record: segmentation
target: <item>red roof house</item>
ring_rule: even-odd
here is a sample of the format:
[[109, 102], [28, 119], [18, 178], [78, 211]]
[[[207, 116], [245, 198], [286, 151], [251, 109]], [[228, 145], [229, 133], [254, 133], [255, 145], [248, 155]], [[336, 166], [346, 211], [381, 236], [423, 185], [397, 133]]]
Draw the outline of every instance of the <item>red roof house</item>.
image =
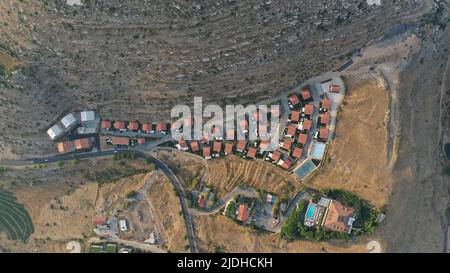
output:
[[196, 141], [194, 141], [190, 143], [191, 148], [192, 152], [198, 152], [199, 150], [199, 143]]
[[101, 216], [94, 216], [93, 219], [93, 223], [96, 225], [104, 225], [107, 221], [107, 219], [105, 217]]
[[248, 149], [246, 157], [247, 156], [249, 158], [254, 159], [256, 155], [257, 150], [255, 150], [257, 149], [252, 147]]
[[57, 144], [59, 153], [66, 153], [72, 151], [73, 146], [72, 143], [73, 142], [67, 141], [62, 141], [64, 142], [60, 142]]
[[298, 105], [300, 102], [298, 96], [296, 94], [292, 94], [289, 96], [289, 100], [293, 106]]
[[308, 136], [307, 134], [303, 134], [303, 133], [299, 135], [298, 142], [302, 144], [306, 144], [307, 142]]
[[311, 129], [312, 125], [312, 121], [307, 119], [306, 118], [303, 122], [303, 130], [309, 131]]
[[128, 128], [129, 130], [133, 130], [134, 131], [138, 130], [138, 126], [139, 126], [138, 122], [134, 121], [130, 122], [129, 121]]
[[338, 85], [330, 85], [329, 90], [330, 92], [335, 93], [339, 93], [340, 91], [340, 86]]
[[220, 141], [215, 141], [213, 147], [213, 151], [219, 153], [221, 152], [222, 145]]
[[294, 137], [297, 131], [297, 127], [294, 125], [289, 125], [288, 128], [288, 132], [287, 130], [286, 136], [293, 137]]
[[143, 124], [142, 125], [142, 131], [148, 132], [152, 130], [152, 124], [150, 123], [145, 123]]
[[314, 105], [312, 104], [307, 104], [306, 106], [305, 104], [304, 111], [305, 115], [312, 115], [314, 110]]
[[246, 204], [240, 204], [239, 207], [238, 213], [237, 220], [243, 222], [247, 222], [249, 219], [250, 214], [249, 212], [248, 205]]
[[303, 100], [307, 100], [311, 98], [311, 94], [309, 90], [308, 89], [304, 89], [301, 91], [301, 95], [303, 99]]
[[121, 121], [115, 121], [114, 123], [114, 127], [115, 129], [119, 129], [120, 130], [125, 129], [125, 122]]
[[289, 169], [292, 163], [289, 159], [284, 159], [282, 164], [280, 165], [281, 167], [282, 168], [286, 170]]
[[302, 155], [303, 150], [301, 148], [297, 147], [296, 147], [293, 152], [292, 155], [292, 157], [296, 158], [300, 158]]
[[323, 128], [321, 129], [320, 129], [319, 133], [319, 137], [322, 139], [327, 139], [329, 135], [329, 129], [327, 128]]
[[146, 139], [144, 138], [138, 138], [137, 141], [138, 144], [144, 144], [146, 141]]
[[83, 138], [81, 139], [76, 139], [74, 142], [75, 146], [77, 150], [82, 150], [91, 148], [91, 144], [89, 138]]
[[244, 151], [246, 147], [247, 143], [247, 141], [243, 140], [239, 140], [237, 143], [237, 145], [236, 150], [240, 152]]
[[232, 153], [233, 145], [232, 143], [227, 143], [225, 144], [225, 148], [224, 150], [225, 154], [230, 154]]
[[272, 158], [270, 158], [274, 161], [278, 162], [278, 161], [281, 157], [281, 152], [279, 151], [274, 151], [272, 155]]
[[290, 122], [298, 122], [300, 118], [300, 113], [301, 115], [300, 111], [292, 111], [290, 120], [292, 121]]
[[101, 128], [104, 129], [110, 129], [112, 124], [111, 125], [111, 121], [106, 120], [102, 120], [101, 123]]
[[203, 156], [206, 158], [210, 158], [211, 156], [211, 148], [209, 147], [203, 147]]
[[115, 145], [129, 145], [129, 139], [125, 137], [112, 137], [112, 144]]
[[329, 230], [333, 231], [349, 233], [350, 234], [352, 229], [353, 223], [355, 219], [353, 218], [355, 209], [342, 205], [339, 201], [332, 200], [328, 208], [325, 218], [323, 226], [325, 230]]
[[322, 100], [321, 104], [321, 108], [327, 109], [327, 110], [331, 109], [331, 102], [330, 100], [326, 98], [327, 99]]
[[156, 131], [159, 132], [166, 131], [167, 129], [167, 124], [165, 123], [158, 123], [156, 127]]
[[330, 121], [330, 115], [329, 113], [325, 113], [321, 115], [321, 124], [328, 124]]
[[293, 140], [289, 138], [287, 138], [283, 139], [283, 141], [282, 148], [288, 151], [290, 150], [293, 143]]

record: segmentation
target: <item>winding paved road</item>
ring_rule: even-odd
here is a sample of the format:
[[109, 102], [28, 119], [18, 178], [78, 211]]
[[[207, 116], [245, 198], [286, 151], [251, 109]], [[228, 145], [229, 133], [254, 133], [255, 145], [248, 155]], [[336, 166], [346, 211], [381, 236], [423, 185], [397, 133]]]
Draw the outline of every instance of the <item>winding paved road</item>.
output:
[[123, 154], [129, 152], [135, 152], [140, 156], [148, 160], [158, 168], [164, 172], [174, 186], [180, 200], [181, 207], [187, 230], [190, 252], [194, 253], [198, 253], [198, 248], [195, 236], [193, 222], [188, 210], [186, 194], [183, 190], [181, 181], [176, 176], [163, 162], [147, 153], [158, 145], [170, 141], [171, 137], [165, 137], [165, 138], [155, 141], [147, 143], [143, 149], [146, 150], [136, 149], [119, 149], [96, 152], [76, 153], [78, 154], [63, 155], [53, 156], [45, 158], [22, 160], [1, 160], [0, 165], [7, 166], [24, 166], [36, 164], [41, 164], [52, 163], [69, 160], [111, 156], [117, 154]]

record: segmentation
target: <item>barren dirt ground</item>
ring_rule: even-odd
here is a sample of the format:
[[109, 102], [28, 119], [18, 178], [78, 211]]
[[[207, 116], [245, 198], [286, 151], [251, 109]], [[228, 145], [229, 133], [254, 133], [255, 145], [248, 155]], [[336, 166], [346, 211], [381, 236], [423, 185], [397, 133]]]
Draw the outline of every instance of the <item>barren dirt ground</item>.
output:
[[400, 83], [398, 97], [400, 108], [401, 139], [399, 145], [397, 162], [394, 169], [394, 175], [395, 179], [392, 196], [389, 202], [387, 219], [379, 234], [387, 245], [387, 251], [398, 252], [442, 252], [444, 248], [444, 235], [447, 225], [447, 221], [445, 213], [448, 201], [449, 178], [442, 176], [442, 168], [439, 163], [439, 140], [438, 129], [440, 90], [443, 81], [442, 77], [449, 55], [448, 50], [444, 50], [450, 43], [450, 29], [448, 28], [432, 43], [424, 44], [424, 48], [413, 58], [408, 66], [400, 75]]
[[199, 246], [203, 252], [209, 252], [219, 251], [232, 252], [261, 252], [265, 253], [288, 252], [298, 253], [331, 252], [370, 252], [366, 249], [366, 245], [369, 239], [359, 239], [358, 241], [346, 242], [331, 242], [315, 243], [307, 241], [297, 241], [289, 243], [283, 240], [278, 239], [276, 234], [256, 234], [253, 230], [236, 224], [232, 221], [225, 217], [220, 215], [208, 215], [206, 216], [200, 216], [196, 217], [196, 224], [197, 228], [196, 233], [198, 237]]
[[318, 189], [337, 188], [352, 191], [379, 208], [386, 204], [392, 188], [392, 176], [388, 165], [387, 146], [388, 141], [387, 134], [387, 128], [389, 105], [389, 99], [387, 91], [382, 86], [377, 86], [377, 79], [381, 76], [374, 73], [372, 81], [357, 78], [345, 80], [349, 91], [339, 112], [335, 136], [329, 150], [328, 159], [325, 164], [316, 175], [307, 181], [304, 185]]
[[0, 4], [0, 51], [16, 56], [21, 64], [14, 75], [0, 83], [0, 130], [0, 149], [2, 158], [12, 158], [54, 152], [54, 147], [44, 132], [56, 118], [71, 110], [87, 108], [99, 109], [105, 118], [138, 119], [147, 121], [168, 120], [171, 108], [179, 103], [192, 105], [193, 96], [202, 96], [205, 103], [229, 104], [248, 103], [277, 94], [312, 76], [337, 68], [361, 48], [385, 35], [393, 26], [415, 22], [417, 16], [429, 10], [428, 1], [384, 1], [382, 6], [368, 6], [365, 1], [356, 0], [338, 1], [326, 1], [308, 0], [297, 2], [278, 0], [261, 2], [249, 1], [203, 1], [199, 2], [155, 0], [149, 1], [133, 1], [111, 0], [88, 1], [82, 6], [69, 6], [63, 1], [2, 0]]
[[240, 185], [247, 185], [281, 195], [293, 196], [293, 194], [301, 188], [301, 181], [294, 175], [289, 174], [275, 166], [260, 160], [245, 160], [239, 157], [232, 155], [225, 158], [210, 160], [206, 161], [197, 156], [193, 156], [185, 152], [173, 151], [169, 153], [165, 151], [159, 151], [158, 155], [174, 169], [177, 170], [177, 174], [183, 181], [186, 188], [189, 188], [194, 177], [199, 176], [206, 185], [211, 186], [216, 190], [219, 198], [222, 197]]
[[181, 208], [179, 200], [175, 193], [174, 189], [168, 178], [161, 174], [159, 176], [149, 189], [148, 191], [148, 195], [154, 209], [155, 217], [161, 226], [163, 227], [160, 233], [164, 242], [164, 246], [171, 252], [186, 252], [185, 246], [188, 244], [186, 236], [186, 227], [182, 215], [180, 214]]
[[[126, 170], [148, 169], [149, 165], [142, 161], [118, 161], [101, 159], [81, 160], [77, 165], [68, 162], [61, 168], [51, 164], [42, 168], [31, 168], [12, 170], [3, 173], [0, 182], [0, 186], [13, 192], [28, 211], [34, 225], [35, 231], [26, 244], [8, 241], [4, 238], [0, 239], [0, 245], [12, 251], [32, 251], [49, 252], [58, 251], [66, 252], [65, 247], [59, 247], [73, 239], [84, 240], [93, 235], [93, 227], [92, 219], [94, 215], [102, 215], [109, 216], [115, 208], [120, 209], [124, 205], [127, 193], [139, 190], [145, 182], [148, 175], [144, 174], [133, 175], [127, 172], [127, 177], [120, 178]], [[112, 178], [109, 173], [112, 169], [116, 170]], [[93, 177], [103, 180], [101, 182], [92, 181]]]

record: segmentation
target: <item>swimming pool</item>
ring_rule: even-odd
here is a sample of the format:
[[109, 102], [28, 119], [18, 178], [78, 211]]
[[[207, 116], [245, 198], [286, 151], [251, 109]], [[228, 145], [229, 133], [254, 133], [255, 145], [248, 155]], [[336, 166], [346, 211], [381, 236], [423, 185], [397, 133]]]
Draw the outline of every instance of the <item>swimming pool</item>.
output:
[[310, 203], [307, 209], [306, 218], [309, 220], [314, 220], [314, 214], [316, 209], [316, 205], [315, 205], [311, 203]]
[[316, 167], [316, 166], [312, 161], [311, 159], [306, 159], [301, 165], [294, 173], [302, 179], [303, 179], [309, 175]]

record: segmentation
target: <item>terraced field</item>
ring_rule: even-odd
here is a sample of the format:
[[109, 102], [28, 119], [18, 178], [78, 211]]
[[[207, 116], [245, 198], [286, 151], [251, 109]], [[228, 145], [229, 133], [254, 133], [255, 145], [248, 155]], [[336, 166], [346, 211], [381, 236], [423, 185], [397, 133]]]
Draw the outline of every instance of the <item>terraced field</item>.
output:
[[26, 241], [34, 231], [34, 228], [30, 217], [24, 206], [18, 203], [16, 198], [12, 194], [8, 192], [4, 192], [0, 191], [0, 232], [5, 232], [8, 238], [12, 240], [17, 240]]

